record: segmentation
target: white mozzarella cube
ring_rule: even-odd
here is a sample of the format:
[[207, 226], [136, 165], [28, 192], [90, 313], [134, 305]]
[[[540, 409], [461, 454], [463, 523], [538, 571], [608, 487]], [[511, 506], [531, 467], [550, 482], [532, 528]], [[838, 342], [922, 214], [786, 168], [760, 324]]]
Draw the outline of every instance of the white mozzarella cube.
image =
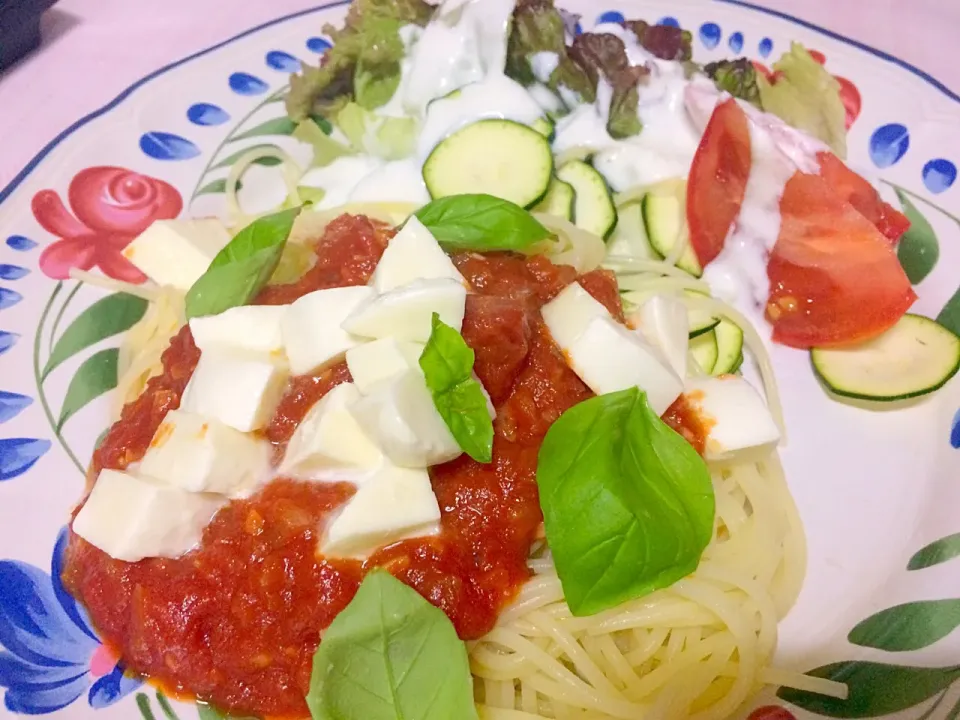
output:
[[117, 560], [135, 562], [148, 557], [174, 558], [186, 553], [200, 542], [204, 529], [227, 500], [221, 495], [192, 492], [154, 480], [115, 470], [102, 470], [89, 496], [73, 522], [74, 533]]
[[379, 548], [408, 538], [436, 534], [439, 530], [440, 510], [426, 470], [400, 468], [388, 465], [360, 486], [339, 514], [327, 527], [320, 549], [324, 555], [353, 557], [364, 556]]
[[327, 479], [342, 480], [343, 471], [365, 473], [375, 469], [382, 464], [383, 456], [379, 449], [361, 429], [348, 408], [362, 397], [353, 383], [344, 383], [333, 388], [310, 409], [296, 430], [287, 447], [285, 456], [279, 468], [279, 474], [305, 479], [322, 480]]
[[688, 313], [685, 305], [679, 299], [664, 295], [654, 295], [630, 316], [629, 321], [649, 342], [658, 347], [678, 376], [682, 378], [686, 376], [688, 355], [690, 326]]
[[555, 342], [562, 350], [567, 351], [586, 329], [588, 324], [595, 318], [611, 318], [610, 312], [578, 283], [574, 282], [569, 285], [552, 300], [541, 308], [541, 313], [548, 330]]
[[360, 426], [392, 462], [403, 467], [423, 468], [449, 461], [459, 456], [462, 451], [437, 409], [423, 377], [418, 371], [411, 369], [393, 379], [377, 385], [370, 393], [352, 405], [350, 409]]
[[356, 346], [347, 351], [345, 357], [347, 365], [356, 387], [362, 394], [366, 394], [377, 384], [395, 377], [411, 369], [419, 369], [419, 358], [423, 351], [424, 344], [398, 340], [391, 336]]
[[174, 287], [185, 292], [203, 275], [214, 258], [232, 238], [225, 226], [216, 218], [198, 219], [159, 220], [154, 222], [122, 251], [124, 257], [157, 284]]
[[183, 395], [180, 405], [181, 410], [214, 418], [242, 432], [248, 432], [262, 428], [269, 422], [284, 391], [289, 377], [289, 370], [285, 363], [252, 357], [220, 352], [203, 352]]
[[464, 317], [467, 290], [462, 283], [448, 278], [429, 280], [418, 280], [379, 296], [357, 308], [343, 323], [343, 329], [349, 333], [364, 337], [377, 339], [391, 336], [401, 340], [425, 343], [430, 337], [432, 326], [432, 315], [436, 312], [444, 323], [459, 331]]
[[206, 492], [234, 496], [245, 496], [267, 479], [270, 471], [271, 449], [270, 443], [239, 431], [215, 419], [179, 410], [172, 410], [165, 416], [141, 462], [139, 473], [191, 492]]
[[202, 351], [232, 350], [282, 358], [284, 349], [281, 327], [288, 306], [259, 306], [249, 305], [234, 307], [216, 315], [192, 318], [189, 323], [192, 336], [197, 347]]
[[355, 286], [320, 290], [310, 293], [296, 300], [289, 308], [282, 321], [282, 331], [285, 348], [293, 374], [300, 375], [311, 373], [329, 363], [337, 360], [348, 350], [364, 341], [341, 327], [345, 319], [359, 307], [375, 298], [375, 290], [366, 286]]
[[567, 358], [571, 367], [592, 391], [600, 395], [637, 387], [646, 392], [649, 405], [658, 415], [662, 415], [683, 391], [683, 382], [656, 348], [647, 342], [638, 334], [621, 325], [611, 318], [599, 317], [591, 321], [586, 329], [567, 351]]
[[371, 278], [371, 283], [378, 293], [382, 293], [399, 288], [419, 279], [451, 279], [465, 284], [464, 279], [432, 234], [415, 215], [411, 215], [402, 228], [389, 242]]
[[725, 375], [717, 377], [704, 377], [688, 379], [684, 396], [698, 414], [708, 431], [705, 447], [705, 457], [709, 460], [723, 460], [742, 452], [776, 444], [780, 438], [779, 429], [760, 393], [743, 378], [733, 375]]

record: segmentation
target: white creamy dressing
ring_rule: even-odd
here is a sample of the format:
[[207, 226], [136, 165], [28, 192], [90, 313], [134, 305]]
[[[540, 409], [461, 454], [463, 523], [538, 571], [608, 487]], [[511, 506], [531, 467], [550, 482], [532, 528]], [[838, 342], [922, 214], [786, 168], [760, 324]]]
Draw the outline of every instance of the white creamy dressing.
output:
[[423, 182], [420, 165], [412, 157], [403, 160], [388, 162], [361, 179], [349, 194], [349, 201], [354, 202], [407, 202], [420, 206], [430, 201], [430, 197]]
[[704, 276], [714, 294], [755, 317], [763, 313], [770, 291], [767, 269], [768, 258], [778, 238], [781, 224], [780, 203], [786, 184], [796, 171], [819, 173], [816, 153], [827, 147], [788, 126], [775, 116], [758, 110], [746, 103], [740, 102], [747, 115], [751, 144], [751, 168], [740, 213], [725, 240], [724, 249], [705, 269]]
[[313, 206], [315, 210], [325, 210], [347, 203], [353, 190], [365, 177], [383, 167], [384, 162], [371, 156], [351, 155], [338, 158], [327, 166], [310, 169], [300, 180], [300, 185], [324, 189], [325, 194], [321, 201]]
[[559, 64], [559, 57], [557, 53], [546, 51], [542, 51], [534, 54], [530, 59], [530, 63], [532, 71], [537, 80], [542, 83], [547, 83], [550, 77]]
[[414, 76], [413, 69], [414, 60], [412, 50], [418, 43], [425, 30], [416, 24], [409, 24], [401, 27], [399, 33], [404, 46], [405, 52], [401, 62], [401, 75], [400, 82], [396, 91], [392, 97], [387, 103], [376, 110], [377, 114], [389, 117], [403, 117], [407, 115], [403, 101], [408, 92], [411, 81]]
[[[559, 152], [580, 146], [598, 150], [592, 161], [614, 190], [621, 191], [640, 185], [649, 185], [677, 176], [687, 176], [702, 133], [687, 112], [685, 100], [686, 89], [692, 82], [687, 80], [681, 63], [659, 60], [644, 49], [632, 32], [616, 24], [606, 23], [596, 26], [595, 32], [613, 34], [623, 41], [630, 65], [646, 65], [651, 73], [640, 92], [638, 114], [644, 128], [639, 135], [616, 141], [607, 134], [606, 125], [610, 94], [601, 92], [603, 84], [598, 89], [598, 96], [592, 114], [581, 105], [566, 121], [558, 125], [555, 146]], [[712, 82], [704, 78], [698, 82], [705, 82], [716, 96]]]

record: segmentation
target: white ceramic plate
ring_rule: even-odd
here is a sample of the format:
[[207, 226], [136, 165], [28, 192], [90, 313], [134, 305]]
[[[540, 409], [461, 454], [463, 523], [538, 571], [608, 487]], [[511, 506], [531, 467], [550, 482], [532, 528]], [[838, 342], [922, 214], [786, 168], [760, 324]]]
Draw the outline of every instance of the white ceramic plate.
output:
[[[328, 45], [318, 33], [325, 22], [340, 23], [346, 8], [340, 2], [276, 20], [165, 68], [141, 80], [108, 105], [77, 123], [51, 143], [0, 195], [0, 419], [0, 661], [1, 717], [19, 713], [54, 714], [59, 718], [193, 718], [198, 712], [125, 675], [58, 581], [63, 526], [83, 486], [83, 472], [97, 438], [108, 423], [109, 391], [115, 383], [117, 335], [134, 321], [143, 307], [131, 300], [103, 300], [104, 292], [62, 278], [71, 265], [94, 266], [115, 275], [118, 250], [155, 217], [223, 212], [222, 183], [234, 155], [253, 144], [274, 143], [297, 153], [280, 103], [270, 100], [301, 61], [313, 63]], [[779, 700], [772, 691], [756, 700], [752, 720], [809, 716], [847, 717], [958, 718], [960, 709], [960, 633], [960, 559], [960, 491], [960, 385], [956, 382], [930, 400], [894, 412], [872, 413], [831, 401], [816, 383], [806, 354], [782, 348], [773, 356], [783, 392], [790, 438], [782, 455], [809, 537], [809, 570], [800, 601], [781, 626], [779, 664], [803, 670], [823, 667], [850, 683], [852, 698], [844, 703], [792, 692]], [[954, 183], [960, 158], [960, 97], [905, 63], [816, 27], [738, 2], [595, 2], [568, 0], [563, 6], [582, 13], [584, 30], [609, 13], [679, 24], [693, 31], [696, 60], [745, 55], [769, 63], [795, 40], [824, 54], [829, 71], [850, 81], [845, 97], [859, 113], [849, 138], [850, 164], [882, 185], [886, 196], [929, 222], [930, 232], [914, 233], [909, 242], [914, 264], [939, 248], [939, 261], [917, 288], [920, 299], [914, 311], [936, 317], [957, 291], [960, 271], [960, 190]], [[269, 206], [284, 194], [266, 167], [251, 172], [240, 197], [252, 206]], [[960, 322], [959, 299], [944, 312], [955, 329]]]

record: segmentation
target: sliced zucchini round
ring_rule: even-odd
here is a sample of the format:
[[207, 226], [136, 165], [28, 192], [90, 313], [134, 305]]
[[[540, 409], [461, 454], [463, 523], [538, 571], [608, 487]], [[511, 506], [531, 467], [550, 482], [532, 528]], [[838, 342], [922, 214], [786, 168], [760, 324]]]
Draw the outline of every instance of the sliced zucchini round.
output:
[[670, 255], [677, 242], [683, 242], [685, 246], [675, 266], [697, 277], [702, 276], [702, 268], [690, 244], [686, 216], [686, 183], [681, 180], [664, 181], [654, 187], [646, 194], [641, 202], [646, 230], [651, 246], [660, 257], [666, 258]]
[[602, 175], [586, 162], [576, 160], [567, 163], [560, 167], [557, 173], [559, 179], [571, 185], [575, 191], [574, 214], [574, 222], [577, 226], [602, 238], [607, 239], [613, 231], [617, 223], [617, 214], [611, 193]]
[[696, 362], [703, 372], [709, 375], [713, 374], [717, 363], [719, 354], [716, 334], [712, 331], [700, 335], [690, 341], [689, 347], [689, 351]]
[[815, 373], [829, 390], [837, 395], [869, 401], [888, 402], [922, 396], [939, 389], [955, 375], [960, 367], [960, 337], [933, 320], [919, 315], [906, 314], [891, 328], [876, 338], [854, 346], [838, 348], [816, 348], [811, 351], [811, 359]]
[[555, 136], [555, 125], [554, 121], [547, 117], [540, 117], [532, 123], [531, 127], [552, 142]]
[[547, 191], [553, 175], [553, 157], [549, 143], [544, 136], [526, 125], [506, 120], [480, 120], [465, 127], [439, 143], [426, 160], [423, 169], [423, 179], [433, 199], [460, 194], [485, 193], [528, 207], [537, 203]]
[[572, 221], [574, 208], [575, 192], [571, 185], [556, 178], [553, 178], [544, 197], [530, 210], [544, 213]]
[[714, 329], [718, 353], [717, 361], [711, 374], [718, 375], [733, 373], [739, 366], [742, 361], [743, 339], [743, 330], [727, 319], [722, 319]]
[[641, 204], [637, 201], [617, 207], [617, 224], [609, 239], [609, 254], [641, 259], [653, 259], [657, 256], [650, 246], [643, 221]]

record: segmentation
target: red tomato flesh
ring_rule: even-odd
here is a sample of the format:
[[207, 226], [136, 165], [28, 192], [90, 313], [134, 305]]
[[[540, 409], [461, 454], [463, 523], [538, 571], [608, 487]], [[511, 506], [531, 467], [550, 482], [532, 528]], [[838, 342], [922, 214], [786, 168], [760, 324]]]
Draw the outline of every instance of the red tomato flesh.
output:
[[687, 198], [687, 213], [691, 244], [703, 267], [719, 255], [731, 226], [740, 212], [751, 167], [751, 149], [747, 116], [733, 98], [716, 106], [693, 160], [689, 178]]
[[820, 176], [796, 173], [786, 186], [781, 205], [782, 225], [767, 269], [772, 289], [765, 315], [773, 326], [773, 341], [799, 348], [851, 344], [873, 337], [890, 328], [917, 299], [891, 245], [872, 222], [842, 198], [828, 181]]
[[826, 182], [840, 197], [851, 205], [876, 227], [887, 239], [894, 243], [898, 241], [910, 226], [908, 218], [883, 200], [875, 188], [867, 181], [848, 167], [831, 152], [822, 152], [817, 155], [821, 170], [821, 176]]

